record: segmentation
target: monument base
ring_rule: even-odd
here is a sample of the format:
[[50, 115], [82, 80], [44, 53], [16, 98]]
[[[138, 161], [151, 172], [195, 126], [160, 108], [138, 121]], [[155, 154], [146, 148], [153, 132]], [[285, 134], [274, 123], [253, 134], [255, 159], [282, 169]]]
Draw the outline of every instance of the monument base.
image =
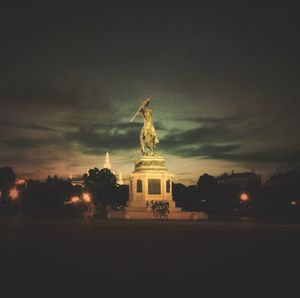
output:
[[[135, 200], [137, 201], [128, 201], [127, 206], [125, 209], [125, 210], [130, 211], [136, 210], [143, 211], [147, 211], [152, 210], [151, 205], [151, 201], [139, 200]], [[174, 200], [165, 200], [165, 202], [167, 202], [169, 207], [169, 211], [180, 211], [183, 209], [176, 207]]]
[[169, 211], [181, 211], [181, 208], [176, 208], [175, 202], [172, 199], [172, 182], [173, 174], [169, 173], [166, 167], [164, 157], [157, 155], [143, 155], [136, 161], [134, 170], [130, 177], [129, 194], [129, 199], [127, 203], [126, 211], [131, 212], [136, 211], [151, 211], [152, 204], [159, 201], [168, 203]]
[[[126, 219], [131, 220], [129, 219], [153, 220], [162, 219], [160, 213], [149, 208], [150, 209], [139, 210], [137, 209], [131, 210], [128, 208], [124, 209], [126, 210], [120, 211], [109, 211], [107, 214], [107, 218], [112, 219]], [[201, 212], [179, 211], [170, 211], [167, 215], [167, 219], [170, 220], [204, 220], [208, 218], [206, 213], [205, 212]]]
[[176, 206], [172, 195], [172, 184], [174, 175], [168, 172], [165, 163], [165, 158], [159, 155], [152, 154], [150, 155], [142, 155], [136, 162], [134, 172], [130, 175], [129, 194], [129, 199], [125, 210], [119, 211], [109, 211], [106, 218], [123, 219], [162, 219], [161, 213], [157, 210], [153, 210], [152, 207], [155, 202], [163, 202], [168, 203], [168, 208], [167, 219], [187, 220], [202, 220], [208, 218], [205, 212], [186, 212]]

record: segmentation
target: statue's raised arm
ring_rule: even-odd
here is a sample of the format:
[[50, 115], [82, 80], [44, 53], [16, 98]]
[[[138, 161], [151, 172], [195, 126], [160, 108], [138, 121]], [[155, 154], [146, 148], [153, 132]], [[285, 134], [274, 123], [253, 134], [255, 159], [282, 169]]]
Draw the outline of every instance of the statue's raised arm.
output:
[[143, 155], [149, 154], [144, 149], [148, 148], [150, 150], [150, 154], [153, 155], [154, 153], [154, 148], [157, 143], [159, 143], [154, 125], [152, 120], [152, 116], [153, 112], [151, 108], [149, 108], [149, 104], [152, 98], [153, 97], [150, 97], [145, 99], [135, 115], [134, 115], [130, 121], [131, 122], [134, 120], [136, 116], [140, 113], [142, 114], [144, 120], [144, 124], [140, 135], [140, 141], [141, 151]]
[[131, 119], [130, 122], [134, 122], [133, 121], [137, 115], [138, 115], [142, 108], [144, 108], [147, 103], [147, 105], [149, 104], [151, 99], [152, 99], [152, 95], [151, 97], [146, 98], [143, 102], [141, 106], [140, 106], [138, 110], [135, 114]]

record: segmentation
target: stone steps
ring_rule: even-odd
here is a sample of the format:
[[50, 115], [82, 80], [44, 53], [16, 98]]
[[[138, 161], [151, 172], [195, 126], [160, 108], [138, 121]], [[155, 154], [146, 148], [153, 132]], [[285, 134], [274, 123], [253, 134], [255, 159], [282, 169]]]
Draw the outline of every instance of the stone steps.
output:
[[[112, 219], [146, 219], [151, 220], [162, 219], [160, 213], [150, 210], [137, 210], [139, 209], [134, 210], [126, 209], [128, 210], [116, 211], [109, 211], [107, 214], [107, 218]], [[203, 220], [207, 219], [207, 214], [204, 212], [179, 211], [178, 211], [170, 211], [167, 215], [167, 219], [176, 220]]]

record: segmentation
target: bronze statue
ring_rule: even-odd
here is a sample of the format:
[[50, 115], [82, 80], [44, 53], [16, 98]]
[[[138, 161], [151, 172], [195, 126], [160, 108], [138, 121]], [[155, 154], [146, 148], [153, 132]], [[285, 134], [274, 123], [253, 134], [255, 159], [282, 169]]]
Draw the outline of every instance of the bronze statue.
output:
[[150, 98], [145, 99], [135, 115], [134, 115], [130, 121], [131, 123], [140, 112], [142, 114], [144, 119], [144, 123], [140, 136], [140, 141], [141, 151], [143, 155], [146, 155], [147, 153], [144, 148], [148, 148], [150, 150], [150, 154], [153, 155], [154, 153], [154, 149], [155, 145], [159, 143], [154, 125], [152, 119], [152, 113], [153, 113], [151, 108], [149, 108], [149, 104], [152, 97], [148, 97]]

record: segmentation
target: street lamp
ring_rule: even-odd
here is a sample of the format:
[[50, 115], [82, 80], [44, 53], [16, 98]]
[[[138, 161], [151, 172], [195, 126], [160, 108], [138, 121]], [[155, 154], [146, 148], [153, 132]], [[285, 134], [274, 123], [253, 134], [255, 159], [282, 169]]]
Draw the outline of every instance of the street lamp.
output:
[[17, 199], [19, 195], [19, 192], [15, 187], [11, 189], [9, 194], [9, 198], [13, 201]]
[[71, 202], [74, 203], [78, 203], [80, 200], [78, 196], [74, 196], [71, 198]]
[[83, 193], [83, 200], [88, 203], [91, 202], [91, 198], [89, 193]]
[[249, 200], [249, 197], [247, 193], [242, 193], [240, 196], [240, 200], [243, 202], [245, 202]]
[[247, 203], [249, 199], [249, 195], [246, 193], [242, 193], [240, 196], [240, 203], [242, 204], [242, 208], [245, 212], [247, 208]]

